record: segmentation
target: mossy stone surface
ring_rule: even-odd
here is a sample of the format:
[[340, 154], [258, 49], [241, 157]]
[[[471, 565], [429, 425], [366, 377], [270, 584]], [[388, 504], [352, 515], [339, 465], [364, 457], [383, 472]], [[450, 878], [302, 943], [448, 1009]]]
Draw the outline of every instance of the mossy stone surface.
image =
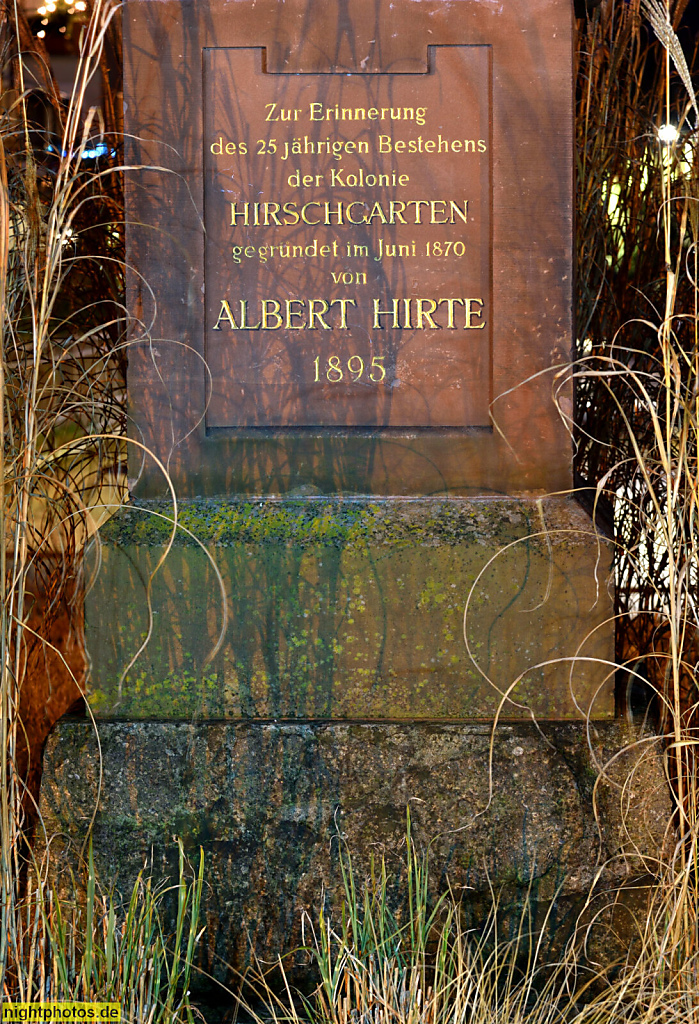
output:
[[611, 603], [604, 584], [610, 554], [592, 533], [589, 519], [575, 503], [562, 499], [524, 499], [300, 500], [195, 500], [181, 504], [175, 529], [172, 508], [165, 503], [143, 502], [124, 508], [101, 532], [101, 566], [86, 602], [86, 636], [92, 664], [90, 701], [97, 716], [110, 719], [219, 719], [463, 720], [493, 717], [501, 703], [503, 717], [604, 718], [613, 715]]
[[[371, 723], [167, 722], [99, 723], [99, 747], [90, 721], [64, 719], [49, 738], [44, 757], [41, 808], [47, 836], [52, 837], [52, 869], [58, 877], [64, 856], [72, 865], [95, 813], [92, 841], [100, 879], [126, 892], [145, 863], [157, 878], [176, 872], [176, 835], [181, 837], [194, 864], [202, 846], [207, 870], [202, 967], [220, 976], [227, 974], [226, 962], [242, 969], [254, 954], [270, 960], [300, 944], [302, 911], [316, 917], [324, 899], [338, 921], [343, 890], [337, 846], [342, 837], [359, 881], [368, 876], [371, 856], [386, 856], [396, 899], [405, 887], [401, 872], [408, 805], [418, 848], [430, 851], [432, 895], [450, 883], [470, 907], [506, 886], [509, 896], [528, 892], [539, 909], [556, 896], [572, 900], [585, 897], [598, 869], [605, 865], [602, 881], [612, 886], [644, 869], [660, 851], [671, 812], [660, 739], [639, 735], [615, 722], [588, 728], [584, 723], [507, 723], [494, 730], [483, 724]], [[553, 920], [565, 932], [559, 908]]]

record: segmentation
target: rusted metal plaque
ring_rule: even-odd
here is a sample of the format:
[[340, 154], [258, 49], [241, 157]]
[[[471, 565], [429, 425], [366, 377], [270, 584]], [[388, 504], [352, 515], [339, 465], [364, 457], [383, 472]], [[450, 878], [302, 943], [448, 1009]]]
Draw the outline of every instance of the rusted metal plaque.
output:
[[461, 427], [490, 425], [492, 305], [490, 209], [491, 203], [490, 48], [485, 46], [431, 47], [427, 74], [266, 75], [262, 50], [213, 48], [204, 50], [204, 112], [206, 357], [213, 384], [206, 417], [208, 427]]

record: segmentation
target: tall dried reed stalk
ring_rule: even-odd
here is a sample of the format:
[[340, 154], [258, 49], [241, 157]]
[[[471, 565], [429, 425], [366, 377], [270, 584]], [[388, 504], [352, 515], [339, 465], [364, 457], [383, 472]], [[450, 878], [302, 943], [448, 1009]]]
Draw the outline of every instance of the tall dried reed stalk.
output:
[[[605, 508], [614, 528], [617, 581], [617, 659], [630, 670], [625, 681], [642, 683], [652, 696], [650, 712], [666, 743], [666, 767], [673, 803], [666, 857], [657, 868], [659, 880], [644, 936], [645, 972], [654, 972], [662, 989], [677, 994], [677, 1011], [693, 1019], [698, 1010], [699, 904], [697, 784], [699, 621], [698, 595], [699, 403], [699, 287], [697, 252], [699, 241], [699, 110], [688, 65], [697, 70], [697, 51], [686, 57], [676, 33], [685, 3], [636, 0], [624, 4], [606, 0], [588, 23], [578, 52], [578, 187], [579, 359], [575, 373], [577, 392], [577, 468], [580, 481], [594, 490], [596, 508]], [[674, 142], [660, 133], [661, 125], [675, 126]]]
[[[125, 316], [122, 305], [123, 225], [119, 155], [115, 102], [106, 88], [105, 116], [84, 106], [88, 83], [104, 64], [105, 39], [117, 46], [113, 25], [119, 6], [111, 0], [95, 0], [84, 32], [73, 94], [67, 105], [58, 97], [42, 43], [32, 37], [17, 0], [2, 0], [0, 7], [0, 70], [5, 88], [0, 114], [0, 491], [0, 1000], [112, 1000], [122, 1002], [127, 1019], [158, 1022], [191, 1019], [188, 990], [202, 889], [202, 864], [190, 883], [181, 846], [179, 877], [167, 898], [176, 905], [174, 935], [165, 934], [162, 908], [165, 892], [140, 875], [126, 903], [98, 886], [91, 849], [78, 877], [64, 876], [56, 891], [26, 841], [28, 825], [37, 812], [28, 783], [31, 723], [22, 721], [23, 700], [48, 649], [78, 690], [79, 682], [65, 657], [49, 640], [51, 621], [62, 607], [80, 603], [81, 556], [85, 541], [124, 497], [123, 469]], [[31, 606], [41, 596], [41, 615]]]
[[[616, 545], [617, 658], [623, 663], [636, 651], [651, 649], [669, 578], [672, 545], [647, 543], [653, 501], [643, 482], [642, 461], [657, 459], [656, 428], [651, 411], [671, 408], [666, 382], [662, 339], [657, 332], [659, 323], [686, 356], [694, 346], [695, 280], [690, 257], [696, 221], [697, 167], [696, 138], [685, 115], [692, 80], [675, 72], [669, 46], [682, 62], [672, 26], [677, 27], [686, 2], [670, 3], [664, 40], [655, 33], [643, 12], [651, 9], [643, 0], [605, 0], [588, 21], [579, 23], [576, 78], [577, 172], [577, 323], [580, 356], [615, 360], [615, 372], [605, 377], [584, 372], [576, 376], [576, 483], [594, 491], [599, 519], [623, 542]], [[682, 125], [682, 137], [674, 147], [661, 144], [657, 129], [666, 122]], [[645, 382], [647, 395], [636, 395], [626, 368]], [[666, 9], [656, 8], [656, 29], [666, 22]], [[664, 430], [672, 429], [673, 419], [663, 412]], [[696, 69], [697, 52], [688, 53], [688, 63]], [[657, 649], [662, 650], [664, 634], [658, 637]], [[691, 458], [691, 430], [687, 438]]]

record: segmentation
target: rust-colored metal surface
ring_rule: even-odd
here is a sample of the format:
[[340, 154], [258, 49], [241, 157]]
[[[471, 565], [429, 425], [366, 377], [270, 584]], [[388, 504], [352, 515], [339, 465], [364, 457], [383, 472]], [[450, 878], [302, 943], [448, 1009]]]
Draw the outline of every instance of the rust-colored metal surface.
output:
[[[135, 435], [166, 464], [182, 496], [215, 493], [513, 494], [570, 487], [571, 444], [552, 397], [556, 367], [569, 360], [571, 338], [572, 195], [571, 6], [568, 0], [356, 0], [328, 5], [299, 0], [126, 1], [125, 130], [130, 141], [129, 161], [144, 167], [127, 178], [131, 311], [138, 315], [129, 367], [129, 393]], [[142, 495], [164, 490], [162, 470], [138, 449], [131, 462]], [[565, 410], [570, 397], [567, 384], [558, 391]]]

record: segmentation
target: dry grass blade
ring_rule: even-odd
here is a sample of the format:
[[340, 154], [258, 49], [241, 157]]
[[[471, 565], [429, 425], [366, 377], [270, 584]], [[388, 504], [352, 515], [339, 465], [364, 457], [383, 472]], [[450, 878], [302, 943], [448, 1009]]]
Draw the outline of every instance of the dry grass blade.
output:
[[[617, 658], [629, 670], [624, 711], [630, 715], [643, 683], [650, 702], [645, 718], [665, 737], [666, 770], [674, 807], [667, 858], [659, 868], [655, 899], [644, 936], [644, 956], [627, 976], [628, 991], [661, 1018], [695, 1020], [699, 992], [697, 984], [698, 927], [696, 766], [699, 650], [697, 501], [699, 494], [699, 334], [697, 280], [699, 140], [684, 116], [691, 107], [699, 115], [691, 74], [697, 65], [696, 51], [687, 61], [673, 26], [679, 20], [673, 5], [647, 0], [620, 6], [607, 0], [585, 29], [580, 54], [578, 90], [580, 170], [578, 260], [583, 272], [580, 300], [585, 334], [578, 339], [579, 357], [575, 372], [578, 408], [578, 480], [592, 487], [614, 528], [617, 581]], [[664, 143], [657, 130], [663, 122], [680, 125], [681, 133], [674, 143]], [[596, 111], [593, 96], [606, 96], [604, 111]], [[650, 34], [638, 14], [646, 16], [656, 38]]]
[[672, 25], [669, 8], [660, 3], [659, 0], [641, 0], [644, 13], [648, 18], [658, 39], [671, 58], [679, 75], [695, 114], [695, 128], [699, 123], [699, 110], [691, 76], [682, 47]]
[[595, 928], [604, 936], [612, 894], [605, 894], [599, 909], [589, 914], [563, 950], [550, 957], [544, 939], [548, 920], [535, 922], [531, 890], [523, 891], [518, 910], [492, 891], [490, 910], [477, 926], [467, 925], [468, 907], [449, 892], [437, 903], [429, 902], [426, 859], [416, 855], [411, 845], [409, 825], [406, 863], [396, 888], [404, 894], [411, 888], [420, 895], [412, 902], [388, 897], [388, 889], [396, 890], [395, 880], [388, 880], [385, 864], [365, 878], [356, 877], [351, 862], [343, 855], [345, 900], [332, 919], [322, 910], [316, 923], [307, 922], [311, 940], [306, 949], [318, 985], [310, 996], [296, 990], [283, 960], [271, 970], [258, 967], [247, 974], [239, 1003], [245, 1017], [259, 1024], [452, 1024], [658, 1024], [694, 1024], [699, 1006], [697, 999], [697, 954], [686, 957], [678, 968], [668, 924], [678, 905], [675, 892], [665, 884], [652, 890], [646, 916], [637, 922], [635, 939], [631, 934], [627, 956], [618, 962], [592, 963], [586, 951]]
[[[121, 194], [120, 139], [106, 136], [94, 111], [83, 112], [87, 83], [100, 68], [104, 44], [119, 6], [109, 0], [94, 0], [84, 36], [73, 95], [66, 107], [51, 94], [60, 134], [33, 120], [44, 95], [29, 78], [25, 49], [33, 47], [24, 18], [10, 0], [0, 13], [0, 65], [11, 68], [14, 90], [0, 111], [0, 298], [2, 302], [2, 360], [0, 364], [0, 461], [2, 564], [2, 671], [0, 851], [2, 914], [0, 941], [0, 989], [3, 999], [121, 1001], [126, 1020], [168, 1023], [192, 1019], [188, 987], [197, 942], [203, 863], [190, 882], [182, 844], [178, 880], [170, 892], [139, 876], [126, 903], [100, 889], [90, 848], [78, 875], [52, 873], [58, 890], [49, 887], [47, 862], [37, 862], [27, 843], [35, 810], [31, 788], [30, 741], [21, 718], [27, 692], [48, 656], [59, 662], [77, 694], [80, 679], [47, 638], [53, 618], [67, 607], [79, 618], [83, 546], [104, 516], [118, 506], [125, 493], [124, 454], [125, 313], [123, 307], [123, 206]], [[168, 934], [164, 904], [173, 903], [173, 935]], [[30, 607], [37, 593], [43, 598], [39, 613]], [[33, 57], [46, 57], [38, 41]]]

